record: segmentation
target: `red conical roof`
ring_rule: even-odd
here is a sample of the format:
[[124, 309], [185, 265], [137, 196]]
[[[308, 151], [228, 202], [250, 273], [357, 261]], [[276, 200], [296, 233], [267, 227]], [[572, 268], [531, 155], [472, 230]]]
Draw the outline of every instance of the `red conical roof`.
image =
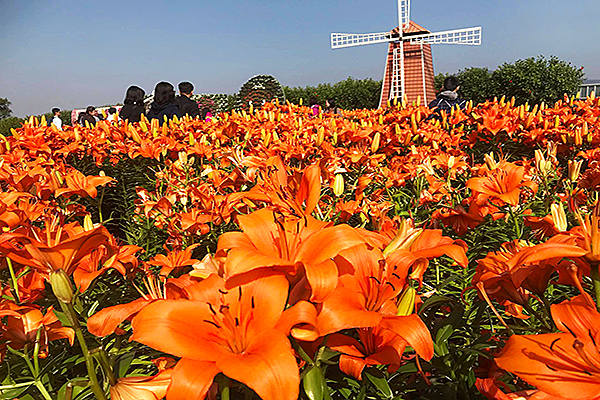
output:
[[[418, 34], [422, 33], [423, 34], [430, 33], [430, 31], [429, 31], [418, 24], [411, 20], [410, 22], [409, 20], [409, 25], [404, 29], [403, 30], [403, 34]], [[394, 34], [398, 34], [399, 30], [398, 26], [389, 32], [393, 35]]]

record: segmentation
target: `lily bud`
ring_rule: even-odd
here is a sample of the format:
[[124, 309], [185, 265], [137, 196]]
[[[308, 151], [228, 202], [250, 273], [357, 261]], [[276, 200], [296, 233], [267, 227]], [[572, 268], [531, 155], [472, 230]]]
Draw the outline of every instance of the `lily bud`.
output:
[[567, 220], [564, 209], [562, 203], [552, 203], [551, 206], [551, 213], [552, 219], [556, 228], [561, 232], [565, 232], [567, 229]]
[[343, 175], [339, 173], [335, 175], [333, 187], [333, 191], [335, 195], [339, 197], [340, 196], [344, 193], [344, 179]]
[[408, 249], [420, 235], [424, 231], [419, 228], [414, 228], [412, 220], [402, 220], [400, 227], [396, 235], [384, 250], [383, 252], [383, 256], [386, 257], [392, 253], [397, 250], [404, 249]]
[[53, 292], [59, 301], [66, 303], [70, 303], [73, 298], [73, 292], [71, 283], [69, 278], [65, 272], [61, 269], [50, 273], [50, 281], [52, 288]]
[[411, 128], [413, 135], [417, 133], [418, 129], [415, 115], [413, 114], [411, 114], [410, 119], [411, 124]]
[[413, 287], [409, 286], [404, 291], [401, 296], [399, 300], [398, 305], [397, 316], [406, 316], [411, 315], [414, 311], [416, 296], [416, 291]]
[[142, 132], [148, 132], [148, 128], [145, 121], [142, 118], [139, 123], [140, 129], [141, 127]]
[[552, 170], [552, 166], [551, 162], [546, 160], [541, 150], [539, 149], [538, 149], [534, 151], [536, 167], [540, 173], [545, 176], [546, 175]]
[[376, 153], [379, 148], [380, 144], [380, 139], [381, 135], [380, 132], [376, 132], [373, 138], [371, 145], [371, 151], [372, 153]]
[[89, 214], [84, 217], [83, 224], [84, 231], [90, 231], [94, 229], [94, 225], [92, 221], [91, 217]]
[[491, 151], [489, 154], [485, 154], [484, 157], [485, 162], [488, 168], [488, 169], [492, 170], [496, 168], [498, 165], [498, 164], [494, 159], [494, 155]]
[[577, 161], [578, 160], [572, 160], [568, 161], [568, 174], [569, 178], [572, 182], [576, 182], [578, 180], [580, 173], [582, 162], [581, 160]]
[[319, 127], [317, 131], [317, 135], [316, 142], [317, 146], [321, 146], [324, 140], [325, 131], [324, 127]]

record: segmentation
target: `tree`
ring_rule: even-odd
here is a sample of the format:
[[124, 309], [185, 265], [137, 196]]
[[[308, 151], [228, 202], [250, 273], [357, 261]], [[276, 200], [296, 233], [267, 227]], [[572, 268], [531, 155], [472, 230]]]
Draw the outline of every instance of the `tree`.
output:
[[561, 60], [554, 56], [547, 59], [542, 56], [536, 58], [532, 57], [524, 60], [518, 60], [513, 64], [506, 63], [497, 68], [492, 74], [492, 79], [498, 96], [504, 95], [508, 98], [515, 96], [517, 105], [527, 102], [531, 104], [543, 102], [552, 104], [563, 98], [564, 94], [572, 95], [576, 93], [583, 81], [584, 77], [583, 67], [577, 68], [569, 62]]
[[[583, 81], [583, 68], [577, 68], [569, 62], [561, 60], [554, 56], [547, 59], [542, 56], [517, 60], [514, 64], [504, 63], [492, 72], [485, 68], [469, 68], [459, 71], [455, 74], [461, 83], [459, 96], [467, 100], [472, 100], [475, 104], [504, 95], [508, 98], [515, 97], [517, 104], [537, 104], [543, 102], [552, 104], [563, 98], [564, 94], [572, 95], [576, 93]], [[443, 84], [444, 79], [451, 74], [437, 74], [435, 78], [436, 90], [440, 90]]]
[[12, 114], [12, 110], [11, 112], [10, 106], [12, 103], [6, 98], [0, 98], [0, 120], [10, 117]]
[[310, 98], [315, 97], [321, 106], [325, 106], [325, 101], [329, 99], [335, 99], [338, 107], [348, 110], [366, 108], [371, 109], [378, 108], [382, 82], [370, 78], [359, 80], [350, 77], [345, 80], [333, 84], [320, 84], [316, 86], [296, 87], [292, 88], [287, 86], [284, 88], [286, 99], [295, 104], [299, 104], [301, 99], [305, 106], [309, 103]]

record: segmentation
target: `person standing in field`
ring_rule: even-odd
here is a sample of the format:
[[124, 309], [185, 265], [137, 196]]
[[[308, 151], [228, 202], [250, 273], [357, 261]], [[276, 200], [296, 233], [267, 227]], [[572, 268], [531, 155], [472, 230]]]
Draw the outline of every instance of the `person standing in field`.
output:
[[200, 111], [197, 103], [191, 99], [193, 93], [194, 87], [191, 82], [181, 82], [178, 86], [179, 91], [180, 95], [176, 97], [174, 102], [179, 109], [181, 116], [188, 115], [192, 118], [194, 118], [200, 115]]
[[161, 125], [166, 119], [170, 119], [175, 115], [179, 117], [181, 116], [179, 109], [174, 103], [175, 97], [175, 91], [173, 85], [168, 82], [159, 82], [154, 89], [154, 99], [147, 114], [147, 119], [158, 119]]
[[317, 116], [320, 114], [321, 110], [321, 108], [316, 97], [311, 97], [309, 100], [309, 107], [311, 108], [313, 117]]
[[335, 99], [331, 98], [326, 101], [326, 103], [325, 112], [329, 114], [336, 115], [342, 115], [341, 110], [339, 107], [337, 107]]
[[467, 101], [458, 97], [458, 91], [460, 87], [460, 81], [454, 76], [449, 76], [444, 81], [443, 91], [438, 94], [437, 98], [429, 103], [428, 107], [438, 113], [442, 110], [449, 114], [453, 107], [457, 106], [461, 109], [466, 108]]
[[55, 126], [58, 130], [62, 130], [62, 121], [60, 117], [61, 113], [59, 108], [56, 107], [52, 109], [53, 118], [52, 116], [51, 124]]
[[145, 91], [141, 88], [137, 86], [133, 85], [127, 89], [126, 96], [124, 101], [124, 105], [121, 109], [119, 115], [120, 119], [125, 120], [125, 119], [132, 123], [141, 121], [141, 115], [145, 113], [145, 109], [144, 102]]
[[116, 108], [112, 107], [110, 107], [107, 112], [108, 112], [108, 115], [107, 120], [110, 122], [117, 122], [119, 117], [118, 117]]
[[78, 123], [83, 126], [86, 126], [86, 120], [91, 128], [92, 127], [96, 125], [97, 119], [97, 111], [94, 106], [87, 106], [86, 111], [80, 114], [78, 119]]

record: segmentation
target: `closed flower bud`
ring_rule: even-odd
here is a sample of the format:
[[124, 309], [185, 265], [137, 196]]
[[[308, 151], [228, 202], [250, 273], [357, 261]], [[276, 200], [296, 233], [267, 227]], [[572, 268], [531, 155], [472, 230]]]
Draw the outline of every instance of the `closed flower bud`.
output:
[[494, 159], [494, 154], [490, 152], [489, 154], [485, 154], [484, 157], [485, 162], [489, 170], [492, 170], [496, 168], [498, 164]]
[[335, 175], [333, 187], [333, 191], [335, 195], [339, 197], [340, 196], [344, 193], [344, 179], [343, 175], [339, 173]]
[[564, 209], [562, 203], [553, 203], [551, 206], [551, 213], [552, 219], [556, 228], [561, 232], [565, 232], [567, 229], [567, 220]]
[[568, 174], [569, 178], [572, 182], [576, 182], [579, 178], [582, 161], [571, 160], [573, 161], [568, 161]]
[[50, 273], [50, 281], [53, 291], [55, 295], [58, 300], [64, 303], [70, 303], [73, 298], [73, 292], [71, 283], [66, 273], [61, 269]]
[[397, 316], [407, 316], [412, 314], [414, 310], [416, 297], [416, 291], [413, 287], [409, 286], [404, 291], [401, 296], [399, 300], [398, 305]]
[[372, 153], [376, 153], [379, 148], [380, 144], [381, 136], [380, 132], [376, 132], [373, 138], [373, 140], [371, 144], [371, 151]]

